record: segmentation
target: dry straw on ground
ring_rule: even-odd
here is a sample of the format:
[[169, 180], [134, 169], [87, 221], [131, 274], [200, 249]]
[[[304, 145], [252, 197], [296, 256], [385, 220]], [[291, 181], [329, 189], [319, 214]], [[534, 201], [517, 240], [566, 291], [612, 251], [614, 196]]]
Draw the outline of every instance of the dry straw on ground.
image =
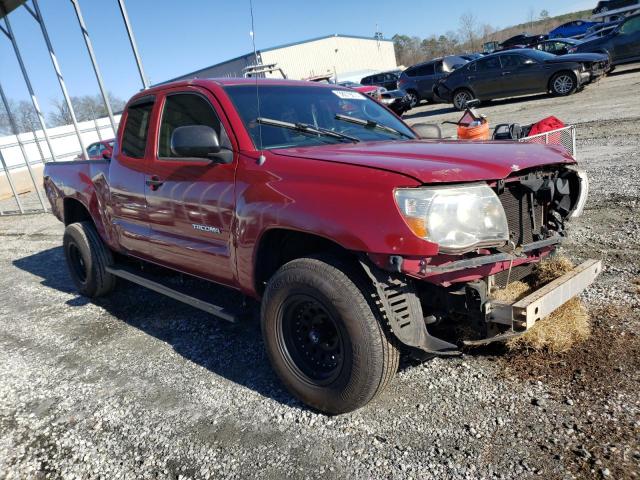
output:
[[[575, 297], [555, 311], [549, 316], [539, 321], [525, 334], [507, 341], [508, 348], [513, 350], [520, 349], [544, 350], [552, 352], [564, 352], [568, 350], [575, 344], [588, 338], [591, 331], [588, 312], [580, 299]], [[565, 257], [557, 256], [552, 259], [546, 260], [537, 265], [530, 285], [523, 282], [513, 282], [505, 288], [493, 292], [492, 297], [497, 300], [513, 302], [523, 297], [532, 290], [552, 281], [572, 269], [574, 265]]]

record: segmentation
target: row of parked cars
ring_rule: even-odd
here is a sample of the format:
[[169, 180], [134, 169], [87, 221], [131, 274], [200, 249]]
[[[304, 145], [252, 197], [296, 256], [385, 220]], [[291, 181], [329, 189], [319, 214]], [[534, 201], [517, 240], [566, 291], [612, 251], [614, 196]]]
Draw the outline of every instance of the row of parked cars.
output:
[[455, 108], [463, 109], [466, 102], [473, 99], [489, 100], [529, 94], [548, 93], [559, 96], [570, 95], [609, 73], [618, 65], [640, 61], [640, 14], [634, 14], [620, 21], [609, 33], [590, 40], [581, 40], [569, 38], [548, 38], [544, 36], [521, 36], [515, 41], [511, 39], [503, 43], [501, 49], [489, 54], [475, 54], [448, 56], [414, 65], [402, 71], [383, 72], [363, 78], [362, 85], [383, 87], [388, 90], [396, 91], [406, 104], [406, 108], [413, 108], [422, 101], [452, 103]]

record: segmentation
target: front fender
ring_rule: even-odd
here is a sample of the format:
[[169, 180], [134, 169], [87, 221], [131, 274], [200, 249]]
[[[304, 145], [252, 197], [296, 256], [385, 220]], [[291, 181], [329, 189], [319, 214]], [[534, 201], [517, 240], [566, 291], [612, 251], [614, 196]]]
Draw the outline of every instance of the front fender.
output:
[[241, 155], [236, 184], [236, 223], [235, 227], [237, 272], [240, 285], [250, 288], [254, 283], [254, 258], [261, 237], [271, 228], [279, 228], [312, 234], [332, 241], [349, 251], [388, 254], [415, 252], [427, 256], [437, 254], [437, 245], [420, 239], [411, 232], [398, 211], [393, 195], [394, 188], [418, 186], [419, 181], [397, 173], [361, 166], [281, 156], [265, 151], [266, 161], [261, 166], [250, 156]]

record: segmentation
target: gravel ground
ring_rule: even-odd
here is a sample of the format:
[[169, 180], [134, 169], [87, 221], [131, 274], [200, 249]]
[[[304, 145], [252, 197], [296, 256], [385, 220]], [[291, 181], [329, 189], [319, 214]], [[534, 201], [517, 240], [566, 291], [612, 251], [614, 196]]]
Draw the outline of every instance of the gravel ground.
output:
[[[594, 335], [566, 354], [511, 353], [498, 346], [476, 350], [456, 359], [434, 359], [420, 364], [406, 360], [391, 387], [371, 405], [350, 415], [329, 417], [310, 411], [286, 393], [268, 366], [256, 319], [238, 324], [222, 323], [198, 311], [122, 281], [116, 294], [93, 303], [75, 293], [65, 267], [61, 247], [62, 226], [47, 214], [0, 219], [0, 478], [159, 478], [163, 479], [212, 478], [457, 478], [637, 478], [640, 473], [640, 338], [640, 239], [640, 183], [639, 70], [604, 79], [599, 85], [568, 98], [497, 102], [482, 109], [495, 123], [509, 121], [531, 122], [551, 113], [568, 122], [579, 123], [578, 156], [590, 175], [593, 188], [585, 215], [576, 222], [564, 252], [575, 259], [603, 258], [607, 267], [597, 283], [583, 295], [594, 318]], [[432, 104], [412, 111], [410, 121], [439, 121], [460, 115]]]

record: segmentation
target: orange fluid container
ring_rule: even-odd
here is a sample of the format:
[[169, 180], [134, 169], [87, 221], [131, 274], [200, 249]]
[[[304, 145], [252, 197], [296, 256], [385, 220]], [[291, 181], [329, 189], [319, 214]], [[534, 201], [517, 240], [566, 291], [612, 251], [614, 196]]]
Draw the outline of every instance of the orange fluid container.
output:
[[485, 121], [481, 125], [473, 127], [470, 127], [462, 125], [458, 125], [457, 132], [458, 139], [467, 140], [490, 140], [489, 122]]

